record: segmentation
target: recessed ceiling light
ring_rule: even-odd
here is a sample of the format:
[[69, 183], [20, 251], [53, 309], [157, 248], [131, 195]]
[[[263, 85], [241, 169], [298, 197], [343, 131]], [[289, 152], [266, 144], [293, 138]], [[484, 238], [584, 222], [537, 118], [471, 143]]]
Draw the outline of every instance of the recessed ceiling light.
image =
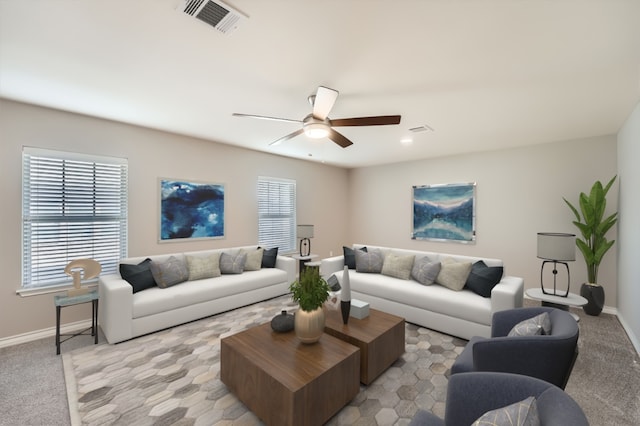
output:
[[401, 144], [405, 145], [409, 145], [413, 143], [413, 139], [408, 137], [404, 138], [403, 138], [400, 140]]

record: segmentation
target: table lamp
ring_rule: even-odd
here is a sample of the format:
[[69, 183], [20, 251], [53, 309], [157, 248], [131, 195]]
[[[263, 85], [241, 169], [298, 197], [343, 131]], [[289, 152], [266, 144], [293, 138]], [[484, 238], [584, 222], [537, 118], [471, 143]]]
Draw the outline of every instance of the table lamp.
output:
[[[544, 260], [541, 267], [541, 289], [544, 294], [567, 297], [569, 293], [570, 277], [568, 261], [575, 261], [575, 234], [563, 233], [558, 233], [542, 232], [537, 234], [537, 257]], [[564, 294], [557, 292], [556, 281], [558, 272], [557, 267], [558, 264], [565, 266], [567, 273], [567, 288]], [[553, 263], [553, 293], [546, 291], [544, 285], [544, 268], [547, 263]]]
[[297, 237], [301, 239], [299, 248], [300, 250], [300, 256], [305, 257], [310, 255], [311, 248], [310, 238], [313, 238], [314, 234], [314, 225], [297, 225]]

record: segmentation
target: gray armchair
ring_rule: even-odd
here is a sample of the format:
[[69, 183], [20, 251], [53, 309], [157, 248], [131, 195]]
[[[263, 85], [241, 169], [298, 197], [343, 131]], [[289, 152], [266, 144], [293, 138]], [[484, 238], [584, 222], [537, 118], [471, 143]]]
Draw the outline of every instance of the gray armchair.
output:
[[[492, 338], [473, 337], [450, 369], [452, 375], [463, 372], [486, 371], [514, 373], [539, 378], [564, 389], [568, 380], [578, 353], [577, 346], [579, 330], [576, 320], [566, 311], [548, 307], [532, 307], [506, 310], [494, 313], [492, 320]], [[513, 326], [526, 319], [530, 318], [547, 311], [551, 321], [551, 334], [546, 335], [507, 337]]]
[[541, 426], [589, 426], [588, 420], [579, 405], [567, 394], [559, 388], [547, 382], [531, 377], [507, 373], [476, 372], [472, 373], [462, 373], [451, 376], [448, 385], [444, 420], [427, 411], [419, 410], [408, 426], [469, 426], [486, 412], [507, 406], [532, 396], [536, 398], [537, 411]]

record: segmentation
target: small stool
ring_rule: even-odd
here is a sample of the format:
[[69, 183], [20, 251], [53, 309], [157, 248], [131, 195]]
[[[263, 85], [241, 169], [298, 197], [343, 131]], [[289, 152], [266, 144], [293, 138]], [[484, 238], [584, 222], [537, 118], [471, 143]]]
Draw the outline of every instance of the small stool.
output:
[[[76, 296], [58, 295], [54, 296], [54, 303], [56, 307], [56, 354], [60, 355], [60, 344], [74, 337], [82, 335], [89, 335], [88, 330], [92, 330], [90, 335], [95, 336], [94, 344], [98, 344], [98, 333], [97, 326], [98, 308], [99, 294], [97, 290], [94, 290], [88, 293]], [[63, 307], [81, 304], [91, 302], [92, 302], [92, 326], [77, 333], [73, 334], [60, 334], [60, 328], [61, 308]], [[67, 336], [67, 338], [61, 341], [61, 336]]]

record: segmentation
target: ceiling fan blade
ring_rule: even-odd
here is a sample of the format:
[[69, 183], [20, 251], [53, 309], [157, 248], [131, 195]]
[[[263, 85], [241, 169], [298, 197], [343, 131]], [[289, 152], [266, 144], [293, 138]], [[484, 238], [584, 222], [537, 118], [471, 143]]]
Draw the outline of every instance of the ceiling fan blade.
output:
[[387, 116], [358, 117], [354, 118], [332, 119], [330, 124], [333, 126], [367, 126], [390, 125], [395, 125], [400, 123], [401, 119], [401, 115], [391, 115]]
[[320, 120], [325, 120], [329, 114], [334, 105], [339, 93], [338, 91], [323, 86], [319, 86], [316, 93], [314, 102], [313, 107], [313, 116]]
[[344, 148], [345, 148], [353, 144], [353, 142], [352, 142], [343, 135], [336, 131], [332, 129], [331, 128], [327, 137], [334, 142]]
[[303, 133], [305, 131], [302, 129], [300, 129], [280, 138], [269, 144], [270, 146], [274, 146], [293, 138]]
[[231, 115], [238, 117], [244, 117], [261, 119], [268, 120], [276, 121], [289, 122], [302, 123], [302, 121], [301, 120], [297, 120], [282, 118], [265, 116], [249, 114], [235, 113]]

